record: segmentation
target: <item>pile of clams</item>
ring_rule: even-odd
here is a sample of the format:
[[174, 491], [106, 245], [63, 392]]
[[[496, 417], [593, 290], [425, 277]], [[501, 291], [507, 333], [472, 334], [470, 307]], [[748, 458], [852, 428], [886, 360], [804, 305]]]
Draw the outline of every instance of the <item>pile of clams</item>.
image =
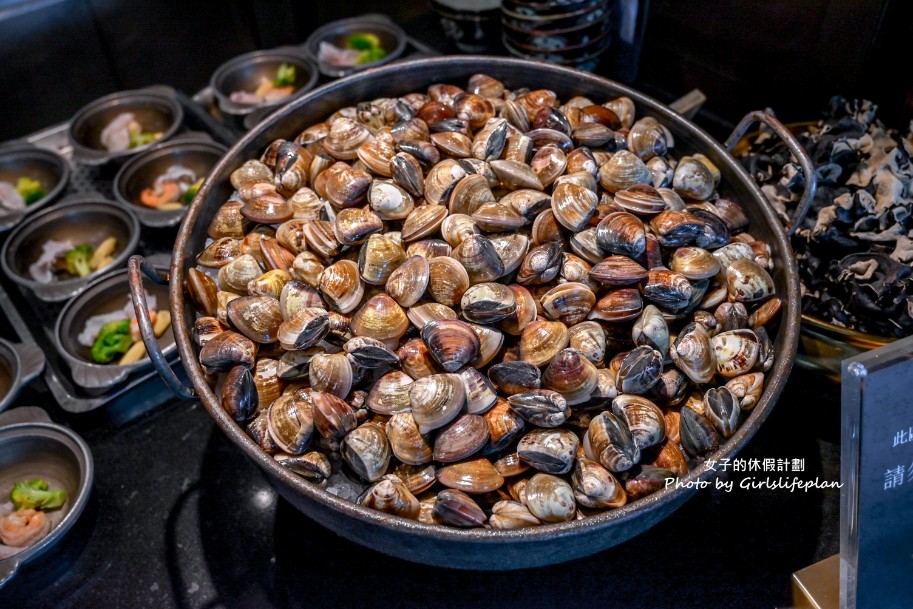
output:
[[760, 397], [775, 356], [767, 326], [775, 322], [782, 303], [773, 292], [770, 249], [748, 232], [748, 219], [738, 202], [717, 197], [719, 170], [702, 155], [675, 158], [673, 136], [652, 117], [639, 118], [630, 98], [559, 100], [551, 90], [507, 89], [500, 81], [478, 73], [463, 88], [443, 83], [398, 98], [374, 99], [338, 111], [289, 140], [277, 140], [230, 175], [235, 192], [210, 222], [207, 245], [187, 275], [186, 288], [199, 313], [193, 331], [201, 363], [225, 409], [274, 460], [321, 487], [340, 474], [368, 485], [357, 502], [392, 515], [450, 526], [511, 529], [582, 518], [644, 497], [685, 474], [732, 435]]

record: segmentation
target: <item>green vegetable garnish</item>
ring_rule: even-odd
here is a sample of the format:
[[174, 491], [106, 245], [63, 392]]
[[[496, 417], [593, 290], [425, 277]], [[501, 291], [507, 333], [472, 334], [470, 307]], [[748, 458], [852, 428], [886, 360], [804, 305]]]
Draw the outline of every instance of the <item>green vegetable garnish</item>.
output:
[[10, 493], [10, 499], [16, 509], [30, 509], [53, 510], [62, 507], [68, 497], [66, 491], [61, 489], [49, 490], [49, 484], [42, 479], [36, 479], [29, 481], [16, 483]]
[[282, 63], [277, 70], [276, 77], [273, 82], [274, 87], [280, 87], [292, 85], [294, 84], [296, 76], [296, 69], [295, 65]]
[[152, 143], [161, 137], [162, 133], [154, 133], [142, 131], [139, 132], [131, 131], [129, 133], [129, 148], [131, 149]]
[[46, 194], [42, 187], [42, 182], [24, 176], [17, 179], [16, 189], [27, 205], [35, 202], [45, 197]]
[[356, 33], [348, 37], [347, 44], [348, 48], [358, 50], [372, 50], [381, 48], [381, 43], [379, 37], [374, 34], [368, 33]]
[[183, 196], [183, 202], [186, 204], [190, 204], [193, 200], [202, 184], [205, 178], [201, 178], [189, 186], [187, 190]]
[[87, 244], [82, 244], [65, 253], [65, 258], [67, 270], [70, 274], [82, 277], [89, 275], [92, 271], [90, 267], [90, 261], [94, 252], [94, 248]]
[[381, 45], [379, 37], [370, 33], [358, 33], [350, 35], [346, 43], [347, 48], [360, 51], [357, 62], [359, 64], [364, 64], [373, 62], [383, 58], [387, 54]]
[[126, 353], [134, 341], [130, 333], [130, 323], [129, 319], [107, 322], [100, 330], [91, 350], [92, 359], [97, 363], [105, 364]]

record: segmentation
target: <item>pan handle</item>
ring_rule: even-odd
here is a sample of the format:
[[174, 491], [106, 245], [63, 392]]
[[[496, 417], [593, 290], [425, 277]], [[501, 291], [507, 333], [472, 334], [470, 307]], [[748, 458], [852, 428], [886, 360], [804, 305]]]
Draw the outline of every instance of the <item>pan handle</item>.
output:
[[811, 160], [808, 155], [790, 131], [770, 113], [762, 111], [753, 111], [746, 115], [735, 128], [724, 144], [725, 148], [731, 152], [736, 145], [744, 136], [750, 127], [756, 122], [760, 122], [768, 126], [785, 144], [792, 154], [798, 161], [805, 178], [805, 186], [804, 191], [795, 210], [787, 232], [788, 236], [792, 237], [798, 228], [808, 212], [817, 188], [817, 175]]
[[163, 276], [141, 256], [135, 255], [128, 260], [128, 273], [131, 296], [140, 333], [148, 355], [154, 366], [168, 388], [178, 397], [185, 399], [195, 399], [196, 395], [193, 387], [188, 386], [181, 382], [169, 365], [159, 346], [155, 336], [147, 305], [142, 274], [160, 285], [168, 285], [169, 278], [167, 274]]

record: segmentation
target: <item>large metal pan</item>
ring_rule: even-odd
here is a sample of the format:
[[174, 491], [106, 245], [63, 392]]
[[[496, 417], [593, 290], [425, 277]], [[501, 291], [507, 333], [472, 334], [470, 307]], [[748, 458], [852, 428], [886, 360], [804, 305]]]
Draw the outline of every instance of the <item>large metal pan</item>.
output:
[[[207, 226], [217, 209], [232, 194], [228, 176], [247, 159], [256, 157], [276, 138], [290, 138], [332, 112], [357, 101], [402, 94], [425, 88], [433, 82], [465, 83], [471, 74], [485, 72], [513, 87], [526, 86], [553, 89], [562, 99], [581, 94], [598, 101], [624, 95], [635, 101], [639, 113], [655, 116], [674, 133], [676, 155], [699, 151], [711, 159], [722, 171], [721, 194], [744, 204], [750, 217], [752, 234], [770, 244], [776, 269], [773, 275], [778, 293], [785, 303], [775, 342], [777, 356], [766, 390], [746, 422], [713, 458], [731, 458], [754, 435], [781, 393], [794, 360], [798, 339], [800, 299], [796, 267], [785, 232], [760, 191], [725, 148], [696, 126], [658, 102], [631, 89], [596, 76], [566, 68], [515, 59], [464, 56], [416, 60], [374, 69], [328, 84], [276, 112], [237, 143], [213, 170], [185, 217], [178, 236], [170, 270], [170, 302], [177, 345], [193, 387], [183, 387], [161, 358], [156, 358], [153, 339], [146, 345], [168, 384], [184, 397], [198, 396], [219, 427], [267, 474], [279, 493], [307, 515], [346, 538], [388, 554], [423, 563], [458, 568], [485, 569], [512, 569], [551, 564], [594, 553], [636, 536], [669, 515], [695, 493], [698, 482], [710, 479], [715, 471], [702, 464], [682, 479], [685, 488], [668, 488], [619, 509], [581, 520], [511, 531], [488, 529], [460, 530], [419, 523], [373, 511], [319, 489], [279, 465], [263, 452], [222, 409], [218, 398], [205, 381], [190, 334], [195, 316], [183, 291], [185, 273], [204, 246]], [[786, 139], [792, 136], [767, 115], [752, 112], [729, 139], [732, 144], [758, 119], [770, 124]], [[134, 297], [142, 298], [141, 272], [155, 273], [136, 256], [130, 263]], [[813, 191], [814, 173], [795, 140], [788, 140], [806, 171]], [[141, 320], [141, 328], [151, 336], [149, 320]], [[144, 305], [136, 301], [138, 314]]]

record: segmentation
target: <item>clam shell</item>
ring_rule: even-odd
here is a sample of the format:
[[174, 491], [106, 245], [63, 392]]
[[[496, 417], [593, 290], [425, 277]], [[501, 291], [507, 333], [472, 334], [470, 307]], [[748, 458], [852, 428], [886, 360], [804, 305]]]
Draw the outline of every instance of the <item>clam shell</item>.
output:
[[191, 299], [198, 310], [209, 316], [214, 316], [217, 311], [217, 288], [215, 282], [206, 274], [191, 266], [187, 273], [186, 288]]
[[764, 373], [760, 372], [755, 372], [737, 376], [726, 383], [725, 387], [729, 389], [735, 396], [739, 400], [739, 404], [742, 411], [749, 411], [754, 408], [763, 391], [764, 383]]
[[309, 366], [309, 379], [311, 386], [315, 391], [331, 393], [343, 399], [347, 397], [353, 384], [353, 369], [347, 356], [341, 353], [333, 354], [324, 354], [316, 354], [311, 360]]
[[541, 375], [538, 367], [525, 361], [514, 361], [495, 364], [488, 369], [488, 377], [496, 387], [509, 396], [539, 389], [541, 384]]
[[562, 349], [554, 358], [544, 371], [542, 377], [543, 385], [562, 394], [570, 406], [586, 402], [596, 387], [598, 376], [595, 366], [575, 349]]
[[575, 498], [580, 505], [591, 508], [617, 508], [623, 506], [627, 500], [627, 496], [621, 483], [606, 469], [594, 461], [584, 458], [578, 458], [575, 463], [571, 479]]
[[605, 358], [606, 348], [605, 332], [599, 324], [593, 321], [585, 321], [576, 324], [569, 328], [569, 346], [575, 349], [590, 361], [596, 365], [601, 364]]
[[532, 477], [526, 487], [526, 504], [531, 513], [537, 518], [546, 522], [563, 522], [571, 520], [576, 516], [576, 504], [573, 490], [569, 484], [560, 478], [546, 473], [539, 473]]
[[409, 322], [403, 309], [387, 294], [381, 293], [370, 298], [353, 316], [349, 325], [353, 333], [357, 336], [364, 336], [377, 339], [386, 343], [398, 341], [409, 327]]
[[649, 346], [639, 346], [623, 356], [617, 375], [617, 386], [622, 393], [640, 395], [646, 393], [659, 381], [663, 368], [663, 354]]
[[[456, 160], [447, 159], [436, 164], [427, 174], [424, 181], [424, 197], [428, 204], [446, 206], [449, 198], [457, 182], [466, 176], [466, 171]], [[446, 214], [448, 208], [444, 207], [443, 211]], [[427, 232], [434, 232], [436, 228]]]
[[315, 427], [315, 421], [314, 412], [311, 405], [308, 401], [289, 395], [283, 395], [274, 401], [267, 413], [268, 429], [269, 435], [279, 448], [286, 453], [297, 455], [303, 454], [310, 444]]
[[460, 415], [438, 432], [433, 445], [433, 455], [436, 460], [446, 463], [460, 461], [476, 453], [484, 447], [489, 438], [489, 430], [487, 422], [482, 416], [466, 413]]
[[218, 285], [220, 289], [237, 293], [242, 294], [246, 293], [249, 282], [259, 277], [263, 272], [257, 260], [251, 255], [246, 254], [238, 257], [220, 268], [218, 274]]
[[463, 315], [468, 321], [484, 324], [492, 324], [507, 318], [516, 311], [517, 306], [515, 293], [506, 285], [495, 283], [480, 283], [470, 287], [463, 295], [460, 302]]
[[346, 245], [354, 245], [363, 243], [373, 234], [383, 230], [383, 223], [380, 217], [366, 208], [353, 208], [340, 210], [337, 214], [334, 225], [334, 233], [339, 242]]
[[529, 239], [526, 235], [518, 233], [509, 233], [505, 234], [489, 235], [489, 239], [495, 250], [503, 266], [503, 270], [500, 276], [508, 275], [516, 270], [522, 262], [529, 249]]
[[633, 437], [635, 443], [641, 451], [661, 443], [665, 438], [665, 421], [662, 411], [650, 400], [642, 396], [627, 394], [620, 394], [613, 400], [612, 411], [618, 418], [624, 420]]
[[314, 425], [321, 436], [332, 442], [339, 442], [350, 432], [357, 427], [357, 419], [355, 413], [347, 403], [332, 393], [316, 392], [310, 394], [311, 404], [313, 408]]
[[566, 228], [575, 234], [587, 226], [588, 222], [595, 212], [598, 201], [596, 193], [584, 187], [571, 183], [560, 183], [554, 188], [551, 200], [551, 206], [556, 220]]
[[730, 300], [738, 302], [754, 302], [765, 299], [772, 295], [775, 290], [772, 279], [766, 270], [760, 267], [757, 263], [750, 259], [740, 258], [731, 262], [726, 268], [726, 281]]
[[228, 372], [222, 386], [221, 395], [221, 405], [235, 421], [241, 423], [251, 418], [258, 409], [259, 398], [253, 377], [249, 369], [242, 365], [236, 365]]
[[504, 337], [503, 333], [496, 329], [486, 326], [475, 324], [468, 324], [476, 333], [480, 341], [480, 349], [479, 356], [474, 365], [480, 368], [489, 364], [495, 356], [500, 353], [504, 342]]
[[451, 421], [458, 415], [466, 400], [465, 389], [460, 376], [453, 374], [437, 374], [418, 379], [411, 385], [409, 390], [413, 416], [421, 433], [426, 433], [432, 430], [442, 427]]
[[252, 296], [268, 296], [274, 299], [279, 299], [282, 293], [284, 287], [291, 279], [291, 275], [286, 271], [279, 269], [273, 269], [265, 273], [256, 279], [252, 280], [248, 285], [247, 293]]
[[489, 410], [497, 402], [497, 395], [494, 388], [488, 378], [483, 375], [474, 367], [466, 366], [459, 374], [463, 381], [466, 394], [466, 411], [471, 414], [482, 414]]
[[410, 257], [415, 255], [419, 255], [429, 261], [435, 257], [449, 257], [452, 251], [452, 247], [445, 241], [440, 239], [425, 239], [408, 244], [406, 251], [406, 256]]
[[719, 333], [710, 339], [710, 344], [714, 352], [716, 364], [716, 372], [722, 376], [731, 378], [750, 372], [758, 358], [759, 350], [759, 343], [758, 338], [754, 331], [747, 329], [740, 329]]
[[482, 454], [490, 454], [499, 452], [514, 442], [523, 430], [525, 426], [524, 421], [509, 405], [506, 399], [498, 398], [496, 404], [483, 415], [489, 427], [490, 437], [488, 445], [482, 450]]
[[561, 394], [556, 391], [545, 389], [535, 389], [511, 395], [508, 399], [508, 405], [526, 421], [539, 427], [549, 428], [561, 426], [570, 414], [567, 400]]
[[681, 410], [680, 424], [679, 429], [682, 447], [688, 454], [694, 457], [701, 457], [711, 454], [719, 449], [721, 442], [719, 435], [709, 420], [688, 406], [684, 406]]
[[693, 295], [694, 287], [684, 275], [662, 268], [649, 270], [642, 291], [644, 298], [665, 309], [673, 312], [678, 311], [688, 306]]
[[386, 431], [393, 454], [404, 463], [412, 465], [423, 465], [431, 462], [433, 458], [432, 449], [425, 437], [421, 434], [411, 412], [400, 412], [393, 415], [386, 423]]
[[256, 342], [264, 344], [273, 342], [277, 340], [280, 325], [283, 321], [279, 300], [270, 296], [245, 296], [231, 300], [227, 306], [227, 313], [232, 325], [241, 333]]
[[700, 384], [709, 382], [716, 371], [716, 364], [714, 350], [710, 342], [710, 337], [703, 325], [692, 323], [686, 326], [677, 336], [670, 350], [670, 354], [676, 366], [694, 382]]
[[551, 362], [558, 353], [568, 345], [569, 339], [567, 327], [563, 323], [543, 320], [536, 320], [527, 325], [523, 330], [520, 340], [520, 359], [536, 366], [541, 366]]
[[599, 172], [600, 183], [608, 192], [613, 193], [629, 188], [637, 184], [652, 184], [652, 174], [641, 159], [629, 151], [621, 150], [613, 155], [607, 162], [600, 167]]
[[277, 335], [281, 347], [289, 351], [305, 349], [316, 344], [326, 336], [329, 331], [329, 317], [325, 309], [313, 307], [308, 307], [300, 310], [279, 325]]
[[197, 263], [203, 266], [211, 268], [220, 268], [224, 266], [241, 255], [241, 242], [237, 239], [229, 237], [224, 237], [215, 240], [206, 247], [197, 257]]
[[311, 451], [301, 455], [291, 455], [287, 453], [280, 453], [273, 455], [276, 462], [322, 488], [326, 486], [327, 480], [332, 473], [332, 465], [329, 459], [324, 455], [317, 451]]
[[718, 274], [721, 269], [719, 261], [713, 254], [706, 250], [698, 247], [680, 247], [673, 252], [670, 262], [670, 269], [689, 279], [709, 279]]
[[397, 351], [397, 355], [400, 359], [400, 363], [404, 372], [415, 379], [429, 376], [440, 372], [441, 370], [434, 359], [431, 355], [427, 346], [420, 338], [407, 340]]
[[327, 221], [321, 220], [310, 220], [301, 229], [309, 249], [322, 258], [327, 259], [331, 258], [339, 254], [341, 244], [337, 241], [333, 224]]
[[492, 506], [492, 513], [489, 519], [489, 523], [493, 529], [508, 530], [513, 530], [538, 525], [542, 523], [539, 519], [532, 515], [528, 508], [519, 502], [502, 500], [496, 503]]
[[422, 205], [414, 208], [405, 221], [402, 228], [402, 240], [408, 242], [423, 239], [437, 232], [448, 213], [447, 207], [443, 205]]
[[625, 422], [609, 412], [603, 412], [593, 418], [584, 438], [583, 445], [587, 457], [598, 462], [612, 472], [622, 472], [630, 469], [640, 461], [640, 449]]
[[398, 364], [399, 360], [395, 353], [388, 348], [382, 341], [367, 337], [354, 337], [345, 343], [344, 350], [354, 364], [363, 368], [373, 369], [388, 366], [394, 366]]
[[457, 319], [458, 317], [455, 311], [449, 307], [435, 302], [410, 307], [407, 312], [407, 315], [412, 324], [419, 330], [423, 328], [425, 324], [432, 320], [447, 319]]
[[707, 418], [724, 439], [732, 436], [737, 428], [741, 411], [739, 398], [726, 386], [708, 389], [704, 395], [704, 411]]
[[597, 302], [586, 318], [593, 320], [599, 320], [611, 322], [620, 322], [629, 321], [638, 317], [643, 309], [643, 302], [640, 292], [635, 288], [620, 288], [609, 292]]
[[201, 347], [219, 334], [229, 329], [227, 325], [224, 324], [214, 317], [208, 316], [199, 317], [195, 320], [192, 335], [196, 344]]
[[329, 304], [331, 308], [341, 313], [348, 313], [354, 310], [361, 302], [365, 288], [357, 264], [349, 260], [339, 260], [322, 271], [319, 281], [319, 289]]
[[487, 519], [486, 514], [477, 503], [464, 493], [454, 489], [441, 491], [438, 495], [433, 508], [433, 518], [435, 522], [451, 526], [463, 528], [479, 527], [483, 526]]
[[599, 244], [605, 251], [633, 258], [637, 258], [644, 254], [647, 245], [644, 226], [642, 221], [632, 214], [625, 212], [613, 212], [604, 217], [596, 228], [596, 237]]
[[483, 203], [476, 211], [471, 214], [471, 217], [482, 230], [490, 232], [505, 230], [512, 231], [525, 225], [527, 220], [507, 205], [500, 203]]
[[534, 247], [527, 253], [520, 265], [517, 274], [517, 283], [525, 285], [541, 284], [550, 282], [557, 276], [560, 271], [562, 259], [562, 247], [560, 242], [550, 241]]
[[377, 483], [371, 487], [361, 502], [364, 506], [386, 513], [414, 520], [418, 520], [421, 507], [417, 498], [413, 495], [402, 481], [393, 476], [384, 476]]
[[444, 220], [441, 225], [441, 233], [444, 238], [452, 247], [456, 248], [467, 238], [473, 235], [479, 234], [478, 228], [470, 216], [461, 213], [455, 214], [451, 213]]
[[596, 295], [583, 283], [570, 282], [561, 284], [549, 290], [541, 297], [540, 302], [545, 316], [550, 319], [561, 322], [568, 326], [572, 326], [583, 321], [596, 303]]
[[[372, 482], [380, 480], [387, 471], [392, 453], [385, 432], [380, 425], [372, 423], [366, 423], [349, 432], [344, 438], [341, 445], [341, 455], [343, 459], [356, 474], [363, 479]], [[412, 503], [413, 511], [417, 515], [417, 499]]]
[[438, 469], [436, 474], [438, 482], [449, 488], [459, 490], [469, 494], [481, 494], [493, 491], [501, 487], [504, 483], [504, 479], [487, 458], [481, 458], [449, 465]]
[[[408, 190], [416, 185], [403, 186], [400, 184], [408, 178], [401, 178], [396, 182], [380, 180], [374, 180], [368, 189], [367, 198], [371, 210], [382, 220], [391, 221], [402, 220], [408, 217], [414, 209], [414, 202], [410, 192], [416, 196], [421, 196], [422, 188], [417, 188], [418, 194]], [[406, 153], [399, 153], [393, 160], [393, 170], [394, 178], [398, 178], [398, 172], [409, 170], [397, 168], [397, 160]], [[416, 161], [410, 156], [409, 158], [416, 164], [417, 180], [422, 180], [421, 171]], [[416, 183], [421, 186], [421, 181]]]
[[707, 200], [712, 194], [714, 190], [714, 179], [707, 166], [694, 157], [684, 157], [678, 162], [673, 177], [673, 187], [678, 194], [687, 199], [702, 201]]
[[514, 293], [516, 305], [514, 312], [498, 324], [500, 329], [509, 334], [514, 335], [520, 335], [525, 327], [537, 318], [538, 314], [536, 300], [526, 288], [517, 284], [510, 284], [509, 289]]
[[604, 285], [615, 287], [629, 286], [647, 279], [649, 272], [639, 264], [626, 256], [611, 255], [607, 257], [592, 268], [589, 275], [590, 278]]
[[392, 371], [385, 374], [373, 384], [366, 400], [367, 407], [375, 413], [383, 415], [393, 415], [408, 411], [412, 408], [409, 396], [409, 389], [413, 382], [412, 378], [403, 372], [399, 371]]
[[470, 216], [486, 203], [492, 203], [496, 201], [488, 181], [483, 175], [469, 173], [455, 184], [449, 198], [448, 204], [451, 215], [466, 215]]
[[394, 271], [405, 261], [405, 253], [400, 244], [391, 237], [386, 235], [374, 234], [362, 246], [359, 253], [358, 266], [361, 278], [368, 284], [377, 285], [383, 285]]
[[455, 372], [475, 361], [479, 357], [481, 346], [479, 337], [467, 323], [454, 319], [428, 321], [421, 330], [421, 336], [431, 354], [446, 372]]
[[456, 259], [445, 256], [438, 256], [429, 260], [429, 279], [428, 292], [435, 301], [443, 305], [452, 306], [458, 304], [464, 293], [471, 285], [470, 279], [466, 270]]

